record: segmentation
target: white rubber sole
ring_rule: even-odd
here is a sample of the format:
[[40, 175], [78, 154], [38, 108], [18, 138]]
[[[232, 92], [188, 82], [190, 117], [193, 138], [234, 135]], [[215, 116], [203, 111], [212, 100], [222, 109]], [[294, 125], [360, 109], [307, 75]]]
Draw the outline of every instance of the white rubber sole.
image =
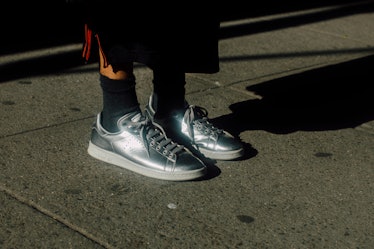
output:
[[185, 181], [197, 179], [203, 177], [207, 171], [207, 167], [191, 171], [177, 172], [169, 172], [159, 171], [153, 170], [142, 165], [138, 164], [123, 157], [117, 154], [103, 149], [97, 146], [90, 141], [89, 145], [87, 150], [88, 154], [97, 159], [110, 164], [115, 165], [145, 176], [149, 177], [163, 180], [176, 181]]
[[216, 160], [232, 160], [237, 159], [243, 156], [244, 154], [244, 149], [242, 148], [233, 151], [221, 152], [214, 151], [203, 149], [205, 148], [200, 148], [199, 150], [205, 157]]

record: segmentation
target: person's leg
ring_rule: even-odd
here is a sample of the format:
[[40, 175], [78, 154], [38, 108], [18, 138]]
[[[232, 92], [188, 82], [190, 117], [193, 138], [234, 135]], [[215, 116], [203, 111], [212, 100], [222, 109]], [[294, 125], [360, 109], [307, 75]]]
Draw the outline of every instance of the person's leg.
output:
[[161, 119], [168, 117], [172, 112], [183, 110], [185, 107], [185, 74], [183, 71], [174, 69], [170, 67], [168, 70], [158, 69], [153, 69], [153, 82], [152, 105], [156, 112], [155, 115], [156, 118]]
[[110, 132], [114, 132], [118, 131], [117, 121], [127, 113], [135, 111], [139, 109], [139, 104], [137, 98], [135, 87], [135, 77], [133, 71], [133, 63], [131, 62], [123, 64], [117, 68], [114, 69], [112, 65], [104, 66], [104, 56], [101, 50], [99, 55], [100, 73], [100, 84], [102, 89], [103, 105], [101, 116], [101, 121], [104, 128]]
[[154, 89], [147, 106], [145, 112], [148, 117], [155, 122], [160, 124], [165, 130], [167, 135], [177, 142], [185, 146], [198, 155], [202, 154], [208, 158], [220, 160], [232, 160], [243, 156], [244, 150], [241, 142], [226, 131], [218, 128], [209, 121], [207, 112], [204, 108], [193, 105], [189, 105], [185, 98], [185, 72], [178, 70], [174, 70], [170, 68], [171, 70], [167, 72], [163, 70], [154, 70]]
[[117, 68], [110, 65], [104, 66], [104, 58], [101, 53], [100, 72], [101, 86], [103, 90], [103, 110], [97, 116], [96, 121], [92, 127], [91, 137], [88, 148], [88, 153], [93, 157], [102, 161], [125, 168], [132, 171], [149, 177], [167, 180], [180, 181], [196, 179], [205, 175], [207, 171], [206, 165], [182, 146], [167, 138], [162, 128], [145, 117], [139, 108], [139, 104], [136, 97], [135, 84], [135, 80], [132, 64], [122, 63]]

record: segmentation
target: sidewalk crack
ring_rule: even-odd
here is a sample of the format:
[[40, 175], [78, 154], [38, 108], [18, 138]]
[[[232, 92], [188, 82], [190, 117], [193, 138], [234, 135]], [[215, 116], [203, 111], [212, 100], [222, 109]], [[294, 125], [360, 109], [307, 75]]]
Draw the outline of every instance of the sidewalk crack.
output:
[[6, 186], [0, 185], [0, 191], [13, 198], [19, 202], [54, 220], [58, 222], [69, 229], [70, 229], [76, 232], [97, 244], [109, 249], [116, 248], [107, 242], [102, 239], [99, 238], [89, 232], [83, 228], [76, 225], [67, 220], [61, 216], [58, 215], [36, 203], [33, 201], [26, 198], [14, 191], [5, 187]]

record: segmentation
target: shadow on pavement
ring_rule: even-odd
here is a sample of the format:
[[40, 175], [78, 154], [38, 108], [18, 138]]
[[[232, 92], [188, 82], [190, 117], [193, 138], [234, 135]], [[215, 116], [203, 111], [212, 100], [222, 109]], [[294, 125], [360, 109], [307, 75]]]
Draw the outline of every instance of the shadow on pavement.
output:
[[[48, 1], [44, 0], [32, 1], [19, 0], [15, 1], [7, 1], [3, 8], [7, 10], [7, 15], [0, 15], [0, 22], [2, 33], [2, 45], [0, 49], [0, 55], [9, 55], [70, 44], [82, 43], [84, 38], [83, 29], [83, 18], [84, 10], [81, 5], [68, 4], [66, 0]], [[277, 14], [287, 13], [291, 11], [304, 10], [321, 7], [334, 6], [333, 10], [276, 19], [248, 24], [236, 24], [221, 28], [220, 33], [221, 39], [268, 31], [337, 17], [351, 14], [374, 11], [374, 1], [332, 0], [305, 2], [292, 0], [280, 1], [266, 0], [253, 3], [249, 6], [243, 6], [244, 2], [231, 2], [217, 5], [221, 21], [226, 21]], [[66, 51], [66, 53], [54, 54], [47, 56], [30, 58], [26, 60], [8, 61], [0, 61], [0, 83], [20, 78], [48, 74], [59, 73], [64, 70], [78, 66], [84, 65], [81, 55], [81, 51]], [[354, 6], [344, 7], [344, 4], [354, 4]]]
[[309, 13], [305, 13], [289, 16], [284, 16], [271, 19], [248, 23], [243, 23], [221, 27], [219, 38], [224, 39], [275, 30], [296, 26], [303, 25], [310, 23], [337, 18], [355, 14], [373, 12], [374, 10], [374, 1], [364, 1], [354, 2], [341, 0], [343, 1], [325, 1], [324, 5], [317, 1], [307, 3], [300, 1], [298, 3], [290, 1], [292, 4], [286, 4], [282, 1], [278, 2], [267, 2], [271, 7], [266, 10], [263, 5], [253, 11], [251, 16], [246, 16], [242, 10], [236, 8], [236, 11], [227, 11], [230, 13], [237, 13], [235, 17], [228, 14], [226, 18], [222, 13], [223, 20], [238, 19], [238, 17], [245, 18], [258, 16], [265, 16], [271, 14], [279, 14], [294, 11], [307, 10], [312, 8], [331, 7], [326, 9], [316, 10]]
[[334, 65], [312, 70], [247, 87], [247, 90], [262, 96], [262, 99], [250, 100], [233, 104], [229, 107], [233, 113], [211, 120], [235, 135], [247, 130], [265, 130], [273, 133], [282, 134], [298, 131], [317, 131], [353, 128], [366, 122], [374, 120], [374, 100], [373, 96], [374, 90], [374, 76], [372, 72], [374, 63], [374, 55], [369, 56]]

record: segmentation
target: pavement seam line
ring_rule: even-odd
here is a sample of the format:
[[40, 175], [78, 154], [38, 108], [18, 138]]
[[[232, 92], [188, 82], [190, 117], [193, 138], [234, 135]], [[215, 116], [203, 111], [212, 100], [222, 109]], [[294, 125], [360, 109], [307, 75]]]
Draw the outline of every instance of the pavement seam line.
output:
[[28, 199], [13, 191], [5, 187], [0, 185], [0, 191], [4, 192], [7, 195], [15, 199], [21, 203], [27, 206], [32, 208], [38, 212], [60, 223], [70, 229], [78, 233], [97, 244], [109, 249], [115, 248], [107, 242], [100, 239], [95, 236], [87, 231], [83, 228], [79, 227], [60, 216], [39, 205], [33, 201]]
[[82, 118], [71, 120], [70, 120], [63, 122], [49, 125], [45, 126], [39, 127], [32, 129], [22, 131], [11, 134], [7, 134], [7, 135], [0, 136], [0, 140], [1, 139], [9, 137], [15, 136], [32, 132], [45, 129], [58, 127], [58, 126], [67, 124], [76, 122], [85, 120], [90, 119], [95, 117], [95, 115], [91, 115]]

